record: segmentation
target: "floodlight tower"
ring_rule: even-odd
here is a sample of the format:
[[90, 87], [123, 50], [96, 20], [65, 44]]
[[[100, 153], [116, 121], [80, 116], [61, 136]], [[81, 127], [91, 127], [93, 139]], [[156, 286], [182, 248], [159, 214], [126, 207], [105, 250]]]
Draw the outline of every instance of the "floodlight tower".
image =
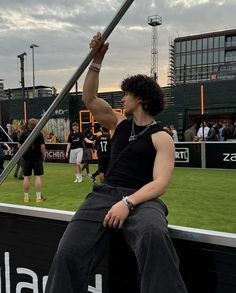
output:
[[152, 25], [152, 33], [151, 52], [151, 72], [150, 76], [156, 81], [158, 80], [158, 26], [162, 24], [162, 19], [159, 15], [148, 16], [148, 23], [151, 27]]

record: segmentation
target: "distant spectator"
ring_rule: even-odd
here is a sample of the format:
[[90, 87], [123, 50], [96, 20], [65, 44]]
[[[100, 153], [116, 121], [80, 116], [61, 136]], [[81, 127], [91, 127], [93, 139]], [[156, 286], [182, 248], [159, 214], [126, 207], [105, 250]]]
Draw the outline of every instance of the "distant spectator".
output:
[[219, 139], [220, 141], [224, 141], [224, 138], [222, 134], [226, 126], [226, 121], [221, 122], [223, 123], [219, 123], [220, 127], [219, 128]]
[[234, 131], [233, 136], [235, 140], [236, 138], [236, 120], [233, 125], [234, 127]]
[[[20, 180], [24, 178], [23, 175], [23, 158], [21, 157], [18, 161], [16, 165], [16, 166], [13, 176], [16, 178], [20, 179]], [[12, 129], [12, 133], [11, 137], [13, 141], [18, 143], [19, 141], [20, 136], [22, 132], [23, 131], [18, 130], [14, 128]], [[19, 148], [19, 145], [18, 146]]]
[[82, 163], [83, 161], [82, 172], [85, 168], [86, 169], [87, 175], [89, 178], [93, 180], [92, 176], [89, 171], [89, 164], [92, 159], [93, 148], [93, 144], [95, 140], [95, 136], [94, 136], [92, 131], [92, 127], [91, 123], [88, 123], [83, 133], [84, 137], [83, 148], [84, 146], [83, 154], [83, 158]]
[[18, 142], [19, 138], [18, 136], [18, 132], [16, 128], [12, 128], [12, 131], [10, 136], [13, 142]]
[[51, 133], [50, 132], [47, 140], [47, 143], [57, 143], [57, 139], [56, 135], [52, 132]]
[[172, 133], [172, 137], [174, 142], [178, 142], [178, 134], [176, 129], [174, 125], [172, 123], [170, 126], [170, 129]]
[[188, 128], [188, 129], [185, 130], [184, 135], [184, 139], [186, 142], [190, 141], [194, 141], [196, 136], [196, 129], [194, 125], [190, 125]]
[[218, 141], [219, 139], [219, 134], [218, 123], [216, 122], [214, 123], [213, 123], [210, 129], [209, 128], [208, 134], [206, 138], [207, 141]]
[[163, 130], [167, 132], [172, 138], [173, 136], [173, 134], [171, 130], [169, 125], [167, 125], [163, 127]]
[[234, 140], [234, 127], [231, 120], [228, 120], [226, 124], [226, 127], [223, 129], [222, 134], [222, 135], [224, 139], [224, 141], [229, 141]]
[[[206, 122], [204, 122], [204, 124], [201, 123], [200, 127], [197, 133], [197, 137], [198, 141], [205, 140], [206, 140], [209, 130], [209, 127], [208, 127]], [[205, 126], [202, 126], [203, 125]]]

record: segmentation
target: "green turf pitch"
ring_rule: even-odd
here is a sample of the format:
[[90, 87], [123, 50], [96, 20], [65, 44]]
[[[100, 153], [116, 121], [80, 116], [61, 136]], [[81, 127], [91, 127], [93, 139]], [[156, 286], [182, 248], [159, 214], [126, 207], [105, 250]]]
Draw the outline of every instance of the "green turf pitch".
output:
[[[169, 210], [168, 220], [170, 224], [236, 233], [236, 170], [197, 169], [183, 168], [176, 168], [174, 174], [173, 178], [168, 190], [162, 199], [167, 205]], [[25, 205], [65, 210], [75, 211], [83, 201], [85, 197], [92, 189], [92, 183], [88, 177], [83, 177], [83, 182], [79, 184], [74, 182], [74, 176], [72, 166], [68, 164], [59, 164], [45, 163], [45, 174], [42, 179], [43, 185], [43, 196], [47, 198], [45, 202], [36, 204], [33, 188], [33, 182], [32, 178], [30, 194], [30, 203]], [[22, 180], [15, 179], [11, 172], [0, 188], [0, 202], [7, 203], [24, 205], [23, 201]], [[90, 165], [91, 173], [96, 169], [97, 165]]]

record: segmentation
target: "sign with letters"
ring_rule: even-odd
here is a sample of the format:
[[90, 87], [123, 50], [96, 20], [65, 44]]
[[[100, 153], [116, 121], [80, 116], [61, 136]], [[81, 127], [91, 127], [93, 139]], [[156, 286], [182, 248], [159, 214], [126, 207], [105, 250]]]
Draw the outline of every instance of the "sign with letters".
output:
[[236, 142], [225, 142], [223, 143], [207, 143], [206, 146], [206, 167], [209, 168], [219, 168], [232, 169], [236, 169]]
[[178, 167], [196, 167], [201, 168], [201, 145], [198, 143], [175, 143], [175, 166]]
[[[44, 293], [48, 277], [49, 270], [60, 239], [68, 223], [66, 222], [45, 219], [0, 213], [0, 233], [1, 237], [0, 242], [0, 293], [22, 293], [26, 292], [39, 293]], [[87, 293], [108, 293], [107, 289], [108, 267], [104, 260], [95, 271], [90, 280]]]

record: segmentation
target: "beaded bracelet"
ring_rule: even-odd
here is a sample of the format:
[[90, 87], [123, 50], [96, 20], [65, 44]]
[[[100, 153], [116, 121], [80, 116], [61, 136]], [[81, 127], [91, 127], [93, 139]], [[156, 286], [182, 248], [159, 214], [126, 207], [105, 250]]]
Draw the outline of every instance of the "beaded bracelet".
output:
[[101, 66], [101, 65], [96, 63], [92, 63], [89, 68], [90, 69], [96, 72], [100, 72]]

